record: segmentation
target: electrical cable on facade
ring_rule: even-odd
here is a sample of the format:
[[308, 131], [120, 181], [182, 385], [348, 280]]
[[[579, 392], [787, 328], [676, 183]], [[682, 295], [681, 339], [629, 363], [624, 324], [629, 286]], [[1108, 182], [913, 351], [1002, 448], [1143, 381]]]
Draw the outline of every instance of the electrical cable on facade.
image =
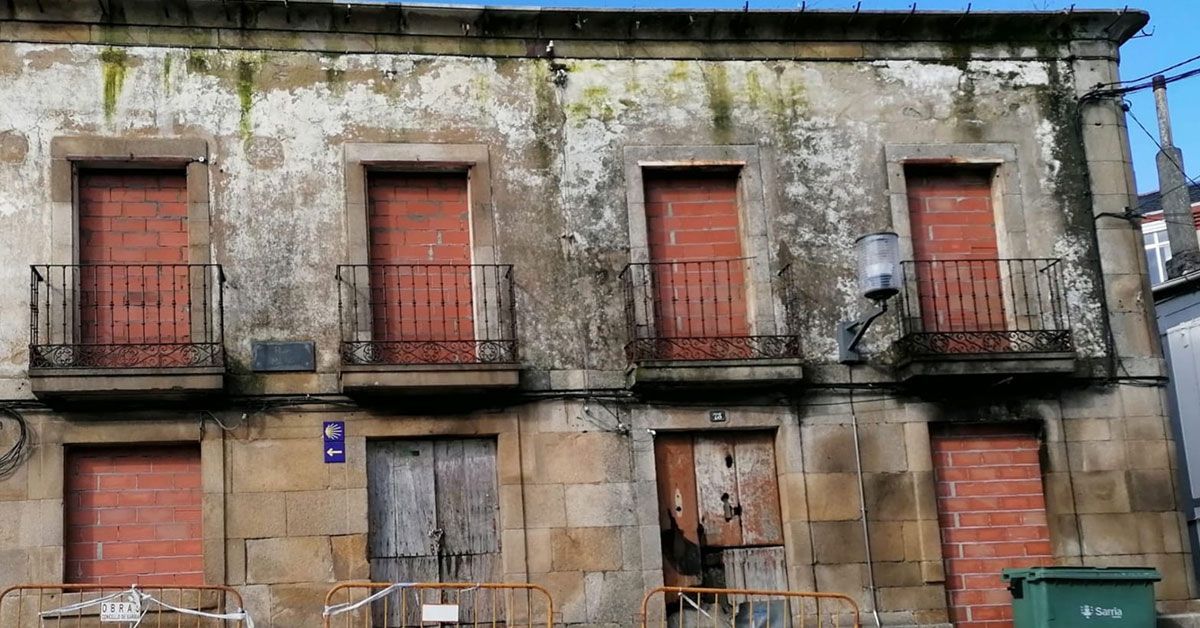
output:
[[1136, 83], [1151, 79], [1155, 76], [1160, 75], [1188, 64], [1196, 61], [1200, 61], [1200, 55], [1196, 55], [1167, 67], [1161, 69], [1133, 79], [1097, 84], [1095, 88], [1104, 88], [1114, 86]]
[[[1154, 84], [1151, 82], [1143, 82], [1128, 87], [1111, 89], [1095, 89], [1085, 94], [1079, 98], [1079, 102], [1085, 102], [1096, 99], [1118, 97], [1152, 88]], [[1171, 77], [1164, 78], [1164, 84], [1168, 84], [1194, 77], [1200, 74], [1200, 67]]]
[[[1184, 177], [1188, 181], [1193, 185], [1200, 185], [1200, 182], [1188, 175], [1181, 165], [1174, 158], [1168, 150], [1167, 152], [1159, 141], [1143, 124], [1133, 112], [1127, 102], [1124, 102], [1124, 110], [1143, 132], [1158, 148]], [[1168, 191], [1173, 191], [1181, 186], [1178, 186]], [[1185, 182], [1184, 186], [1188, 185]]]
[[[25, 459], [31, 450], [30, 431], [25, 417], [17, 410], [8, 406], [0, 406], [0, 413], [16, 421], [18, 432], [16, 439], [12, 446], [0, 456], [0, 478], [4, 478], [13, 473]], [[0, 429], [4, 424], [0, 423]]]

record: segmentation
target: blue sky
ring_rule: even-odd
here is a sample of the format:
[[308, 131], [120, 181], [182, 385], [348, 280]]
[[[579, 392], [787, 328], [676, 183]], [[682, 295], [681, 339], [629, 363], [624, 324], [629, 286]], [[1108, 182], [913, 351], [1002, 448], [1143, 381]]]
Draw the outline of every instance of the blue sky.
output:
[[[1131, 9], [1141, 9], [1150, 12], [1151, 21], [1145, 32], [1153, 35], [1132, 40], [1123, 47], [1122, 78], [1138, 78], [1193, 56], [1200, 55], [1199, 3], [1194, 0], [1134, 0], [1128, 3]], [[1184, 152], [1186, 169], [1192, 178], [1200, 180], [1200, 99], [1200, 76], [1171, 84], [1169, 90], [1175, 141]], [[509, 6], [679, 8], [742, 8], [744, 0], [476, 0], [468, 3], [475, 5]], [[1077, 8], [1120, 9], [1127, 5], [1125, 0], [972, 0], [972, 11], [1003, 10], [1064, 10], [1073, 4]], [[1155, 161], [1157, 146], [1130, 118], [1130, 132], [1139, 191], [1148, 192], [1158, 189]], [[1156, 120], [1152, 95], [1145, 92], [1129, 96], [1133, 114], [1157, 137]], [[916, 0], [919, 10], [965, 10], [968, 0]], [[913, 0], [862, 0], [863, 10], [903, 10], [911, 8]], [[853, 9], [857, 0], [807, 0], [808, 8], [826, 10]], [[751, 8], [798, 8], [800, 0], [750, 0]], [[1200, 67], [1199, 61], [1173, 72]]]

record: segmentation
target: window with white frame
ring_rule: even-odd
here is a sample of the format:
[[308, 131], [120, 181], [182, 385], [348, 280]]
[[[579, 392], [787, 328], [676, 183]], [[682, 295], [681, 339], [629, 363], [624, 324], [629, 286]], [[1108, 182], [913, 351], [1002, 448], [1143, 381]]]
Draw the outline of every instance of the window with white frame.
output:
[[1159, 221], [1143, 223], [1142, 228], [1145, 252], [1146, 253], [1151, 284], [1158, 285], [1167, 279], [1165, 264], [1171, 257], [1171, 252], [1166, 230], [1165, 221]]

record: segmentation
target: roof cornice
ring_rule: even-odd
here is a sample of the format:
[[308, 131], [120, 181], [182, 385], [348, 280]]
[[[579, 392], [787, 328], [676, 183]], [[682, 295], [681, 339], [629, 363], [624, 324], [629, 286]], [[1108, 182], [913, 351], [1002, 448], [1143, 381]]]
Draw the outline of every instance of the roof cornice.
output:
[[1148, 14], [1138, 10], [1035, 12], [826, 11], [778, 10], [765, 11], [548, 9], [506, 8], [305, 0], [45, 0], [10, 0], [0, 4], [0, 40], [21, 40], [16, 34], [29, 31], [28, 26], [112, 29], [187, 29], [202, 39], [205, 31], [286, 33], [297, 37], [307, 34], [351, 37], [404, 36], [449, 37], [463, 40], [586, 41], [735, 43], [756, 42], [813, 42], [992, 44], [1032, 45], [1100, 41], [1118, 45], [1128, 40], [1148, 22]]

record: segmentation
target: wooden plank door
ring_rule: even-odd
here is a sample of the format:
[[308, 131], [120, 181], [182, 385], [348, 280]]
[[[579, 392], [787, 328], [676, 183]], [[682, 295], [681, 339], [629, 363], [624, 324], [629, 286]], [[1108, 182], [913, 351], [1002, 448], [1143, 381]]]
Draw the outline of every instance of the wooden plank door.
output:
[[760, 546], [781, 545], [783, 540], [777, 470], [775, 463], [774, 433], [756, 432], [736, 435], [734, 453], [739, 505], [739, 519], [742, 530], [742, 543], [746, 546]]
[[666, 433], [657, 435], [654, 442], [663, 557], [664, 584], [675, 586], [713, 586], [719, 583], [706, 581], [707, 559], [718, 555], [725, 571], [725, 583], [772, 581], [772, 588], [786, 587], [786, 578], [776, 578], [783, 541], [773, 434], [768, 432], [727, 432], [718, 434]]
[[[493, 582], [499, 570], [498, 493], [494, 441], [483, 439], [453, 440], [398, 440], [369, 442], [367, 450], [369, 527], [369, 556], [372, 580], [390, 582]], [[410, 595], [402, 612], [398, 599], [392, 599], [386, 613], [379, 604], [374, 615], [376, 625], [419, 625], [420, 600]], [[472, 597], [452, 598], [445, 601], [461, 603], [461, 616], [465, 621], [473, 616]]]
[[421, 582], [436, 581], [438, 575], [434, 537], [437, 529], [434, 487], [433, 441], [380, 441], [369, 443], [367, 452], [370, 556], [372, 579], [393, 582]]
[[668, 586], [698, 586], [701, 582], [700, 531], [697, 503], [697, 493], [693, 438], [690, 433], [662, 433], [654, 439], [660, 525], [663, 553], [664, 584]]
[[704, 535], [703, 542], [706, 547], [738, 547], [782, 544], [782, 529], [779, 503], [777, 475], [775, 469], [773, 435], [769, 433], [731, 433], [718, 435], [696, 435], [695, 440], [695, 466], [700, 524]]
[[494, 441], [480, 439], [435, 441], [434, 449], [437, 515], [439, 575], [442, 582], [485, 582], [493, 580], [499, 574], [498, 495]]

